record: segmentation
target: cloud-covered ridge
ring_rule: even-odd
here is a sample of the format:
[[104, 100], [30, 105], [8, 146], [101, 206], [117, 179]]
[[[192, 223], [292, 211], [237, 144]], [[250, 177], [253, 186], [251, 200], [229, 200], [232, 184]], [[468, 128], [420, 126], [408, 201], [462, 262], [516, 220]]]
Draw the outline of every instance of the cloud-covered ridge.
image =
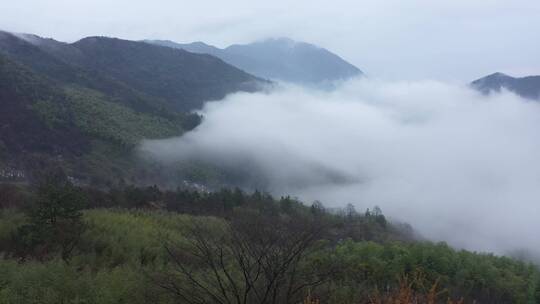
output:
[[235, 94], [220, 102], [207, 103], [203, 111], [205, 119], [197, 129], [179, 138], [144, 142], [140, 149], [163, 161], [196, 160], [227, 168], [243, 170], [264, 181], [267, 188], [276, 193], [295, 195], [307, 201], [318, 199], [329, 205], [341, 206], [351, 202], [360, 209], [378, 205], [390, 216], [409, 222], [425, 236], [437, 240], [445, 240], [454, 245], [471, 249], [503, 252], [520, 248], [540, 250], [537, 234], [540, 229], [540, 161], [540, 104], [526, 101], [508, 92], [486, 97], [467, 88], [433, 81], [387, 83], [363, 79], [349, 82], [333, 92], [313, 91], [296, 87], [282, 87], [271, 93]]

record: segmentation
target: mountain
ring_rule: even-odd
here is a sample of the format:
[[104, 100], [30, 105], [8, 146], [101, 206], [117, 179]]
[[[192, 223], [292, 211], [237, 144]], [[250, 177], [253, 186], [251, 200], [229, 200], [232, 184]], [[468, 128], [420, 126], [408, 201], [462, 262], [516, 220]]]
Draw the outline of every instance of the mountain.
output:
[[81, 154], [88, 144], [87, 140], [78, 129], [74, 127], [71, 123], [67, 122], [60, 127], [54, 128], [49, 125], [46, 120], [41, 118], [38, 111], [33, 107], [39, 102], [46, 100], [53, 100], [60, 105], [65, 103], [65, 96], [47, 80], [37, 75], [30, 70], [0, 55], [0, 104], [1, 108], [0, 115], [0, 154], [4, 160], [10, 155], [17, 156], [24, 155], [28, 153], [46, 153], [50, 155], [67, 154]]
[[68, 83], [87, 87], [107, 93], [119, 101], [141, 110], [165, 108], [182, 111], [187, 111], [200, 108], [205, 101], [221, 99], [227, 94], [238, 91], [256, 91], [266, 82], [227, 64], [215, 57], [151, 45], [139, 42], [103, 37], [91, 37], [69, 44], [28, 34], [13, 34], [0, 31], [0, 51], [9, 57], [26, 65], [38, 72], [64, 83]]
[[178, 110], [188, 110], [200, 108], [204, 101], [221, 99], [229, 93], [240, 91], [257, 91], [264, 81], [246, 73], [210, 55], [190, 53], [186, 51], [151, 45], [145, 43], [102, 37], [89, 37], [72, 44], [83, 53], [82, 66], [105, 73], [121, 81], [131, 87], [137, 88], [147, 94], [166, 100]]
[[27, 177], [53, 163], [60, 165], [73, 177], [82, 181], [103, 184], [132, 176], [136, 163], [131, 152], [133, 147], [143, 138], [160, 138], [180, 135], [192, 119], [191, 115], [179, 113], [168, 117], [159, 116], [155, 114], [138, 112], [126, 106], [113, 101], [100, 92], [80, 87], [63, 87], [56, 81], [40, 74], [21, 64], [13, 61], [0, 54], [0, 145], [0, 171], [8, 169], [22, 172]]
[[193, 53], [145, 43], [104, 37], [89, 37], [73, 43], [66, 43], [29, 34], [14, 34], [0, 31], [0, 171], [7, 167], [23, 171], [40, 169], [35, 163], [59, 162], [69, 174], [78, 179], [103, 184], [127, 178], [133, 180], [147, 174], [148, 170], [139, 166], [134, 149], [141, 140], [177, 136], [198, 125], [200, 116], [187, 112], [201, 107], [205, 101], [221, 99], [227, 94], [239, 91], [254, 91], [269, 83], [234, 67], [213, 56]]
[[495, 73], [471, 82], [472, 87], [487, 95], [492, 92], [499, 92], [503, 89], [505, 89], [515, 93], [520, 96], [529, 99], [540, 100], [540, 76], [530, 76], [517, 78], [501, 73]]
[[278, 80], [301, 84], [316, 85], [328, 83], [363, 75], [361, 70], [327, 50], [308, 43], [298, 42], [285, 38], [266, 40], [244, 45], [236, 44], [222, 49], [200, 42], [196, 42], [188, 44], [181, 44], [170, 41], [158, 40], [146, 40], [147, 43], [181, 49], [196, 53], [210, 54], [220, 58], [224, 61], [254, 75], [265, 78]]

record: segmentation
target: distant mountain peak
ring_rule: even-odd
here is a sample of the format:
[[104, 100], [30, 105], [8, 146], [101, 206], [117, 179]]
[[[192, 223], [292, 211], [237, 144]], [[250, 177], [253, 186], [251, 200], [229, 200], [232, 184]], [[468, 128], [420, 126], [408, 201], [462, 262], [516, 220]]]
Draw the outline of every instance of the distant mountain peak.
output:
[[510, 91], [522, 97], [536, 100], [540, 100], [540, 76], [531, 76], [516, 78], [500, 72], [497, 72], [471, 82], [471, 86], [484, 94], [489, 94], [493, 92], [499, 92], [503, 89]]
[[197, 42], [186, 44], [180, 44], [167, 41], [145, 41], [147, 42], [175, 48], [180, 48], [190, 52], [211, 54], [249, 73], [263, 78], [286, 81], [299, 84], [320, 85], [325, 86], [333, 82], [363, 75], [362, 71], [335, 54], [325, 49], [309, 43], [296, 41], [285, 37], [263, 39], [247, 44], [234, 44], [223, 49], [212, 46], [202, 42]]
[[[164, 40], [160, 39], [154, 40], [147, 39], [141, 41], [143, 42], [151, 44], [158, 44], [177, 45], [179, 44], [171, 40]], [[211, 46], [201, 41], [197, 41], [193, 42], [185, 44], [185, 45], [200, 46], [211, 47]]]
[[495, 77], [506, 78], [513, 78], [513, 77], [501, 72], [496, 72], [492, 74], [491, 74], [485, 77], [489, 77], [491, 78]]
[[211, 46], [201, 41], [198, 41], [190, 43], [191, 45], [196, 46], [211, 47]]
[[102, 41], [127, 41], [129, 40], [124, 40], [122, 39], [104, 36], [89, 36], [79, 40], [72, 44], [87, 43], [94, 43]]
[[43, 38], [33, 34], [19, 33], [13, 33], [13, 35], [17, 37], [30, 43], [35, 44], [39, 43]]
[[262, 41], [275, 42], [280, 43], [293, 44], [298, 42], [290, 38], [286, 37], [271, 37], [273, 38], [268, 38]]
[[315, 49], [324, 50], [324, 48], [306, 42], [296, 41], [290, 38], [282, 37], [277, 37], [273, 38], [268, 38], [260, 40], [255, 41], [247, 44], [234, 44], [229, 46], [224, 50], [234, 50], [238, 48], [243, 48], [248, 46], [253, 47], [257, 47], [261, 48], [262, 47], [274, 49], [281, 49], [283, 50], [301, 48], [311, 48]]
[[278, 45], [290, 47], [294, 47], [301, 44], [308, 45], [308, 43], [295, 41], [295, 40], [285, 37], [276, 37], [272, 38], [268, 38], [254, 43], [269, 44]]
[[24, 33], [11, 33], [12, 35], [31, 44], [38, 46], [45, 44], [52, 43], [61, 43], [65, 44], [67, 43], [60, 42], [55, 40], [51, 38], [42, 37], [34, 34]]

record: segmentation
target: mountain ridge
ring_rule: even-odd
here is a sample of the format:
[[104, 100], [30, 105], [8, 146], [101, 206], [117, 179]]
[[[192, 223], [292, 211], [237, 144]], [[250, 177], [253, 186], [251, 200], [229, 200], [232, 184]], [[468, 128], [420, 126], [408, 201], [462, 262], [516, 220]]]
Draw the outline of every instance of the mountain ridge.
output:
[[132, 107], [138, 107], [147, 111], [153, 108], [167, 108], [179, 111], [187, 111], [201, 108], [204, 101], [220, 99], [227, 94], [239, 91], [256, 91], [269, 82], [248, 74], [218, 59], [204, 55], [187, 52], [174, 51], [140, 42], [100, 36], [86, 37], [72, 43], [66, 43], [30, 34], [14, 34], [0, 31], [0, 51], [13, 60], [20, 62], [36, 71], [62, 83], [70, 83], [107, 92], [113, 97]]
[[199, 41], [185, 44], [181, 44], [168, 40], [143, 40], [147, 43], [182, 49], [197, 53], [206, 53], [220, 58], [226, 62], [235, 66], [251, 74], [264, 78], [278, 80], [307, 85], [320, 85], [364, 75], [362, 71], [335, 54], [323, 48], [304, 42], [300, 42], [287, 38], [272, 38], [247, 44], [234, 44], [222, 49]]
[[515, 77], [499, 72], [494, 73], [470, 82], [472, 87], [484, 94], [489, 94], [495, 92], [500, 92], [503, 88], [527, 99], [540, 100], [540, 76], [535, 76]]
[[39, 170], [43, 166], [35, 163], [57, 163], [76, 179], [101, 185], [128, 179], [133, 183], [148, 177], [148, 171], [137, 158], [135, 147], [141, 140], [179, 136], [196, 126], [200, 122], [201, 116], [189, 112], [201, 108], [205, 101], [221, 99], [228, 94], [240, 91], [254, 92], [270, 82], [245, 73], [215, 57], [133, 41], [95, 36], [85, 38], [73, 43], [66, 43], [30, 34], [16, 34], [0, 31], [0, 105], [3, 109], [0, 118], [0, 171], [4, 166], [24, 171], [26, 176], [32, 175], [30, 170]]

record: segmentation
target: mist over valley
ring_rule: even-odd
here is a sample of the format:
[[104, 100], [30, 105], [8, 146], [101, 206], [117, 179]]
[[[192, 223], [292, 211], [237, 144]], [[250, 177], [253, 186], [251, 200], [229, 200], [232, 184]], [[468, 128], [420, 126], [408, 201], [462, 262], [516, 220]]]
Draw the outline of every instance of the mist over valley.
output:
[[171, 1], [21, 1], [5, 3], [0, 28], [0, 303], [261, 304], [540, 304], [540, 132], [540, 42], [533, 36], [540, 25], [540, 2], [532, 0], [427, 1], [367, 0], [249, 2], [245, 0], [181, 2]]

